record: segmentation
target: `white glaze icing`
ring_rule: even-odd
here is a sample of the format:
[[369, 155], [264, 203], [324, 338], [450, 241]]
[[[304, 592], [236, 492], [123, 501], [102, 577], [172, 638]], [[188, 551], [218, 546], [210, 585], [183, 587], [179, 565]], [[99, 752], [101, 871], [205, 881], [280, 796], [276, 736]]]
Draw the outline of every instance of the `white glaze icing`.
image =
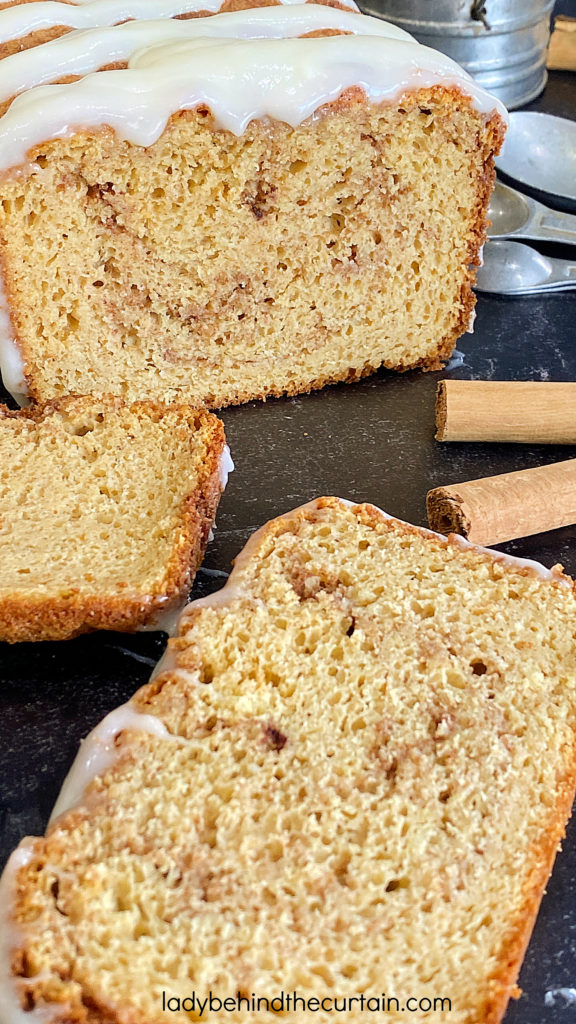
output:
[[24, 366], [21, 354], [16, 341], [15, 336], [7, 306], [7, 302], [3, 284], [2, 274], [0, 271], [0, 373], [4, 386], [19, 405], [27, 404], [27, 397], [28, 389], [24, 374]]
[[27, 386], [24, 376], [24, 366], [20, 351], [14, 338], [10, 317], [6, 309], [0, 307], [0, 371], [4, 386], [19, 405], [25, 405], [27, 401]]
[[219, 463], [219, 480], [222, 493], [225, 489], [228, 482], [229, 474], [234, 471], [234, 464], [228, 444], [225, 444]]
[[181, 14], [201, 10], [217, 12], [222, 0], [206, 0], [205, 4], [197, 0], [125, 0], [96, 0], [78, 5], [63, 3], [56, 0], [38, 0], [34, 2], [11, 7], [0, 11], [0, 43], [20, 38], [31, 32], [43, 30], [58, 26], [81, 30], [117, 24], [135, 18], [171, 18]]
[[[154, 668], [150, 677], [150, 683], [152, 681], [165, 672], [171, 672], [176, 671], [176, 657], [169, 639], [166, 649], [158, 662]], [[177, 625], [178, 627], [182, 618], [182, 614]]]
[[51, 824], [62, 814], [81, 803], [85, 791], [94, 778], [107, 770], [119, 756], [113, 742], [119, 733], [127, 729], [151, 734], [164, 739], [173, 738], [161, 721], [156, 716], [139, 713], [129, 702], [117, 708], [104, 718], [82, 743], [80, 750], [64, 782], [50, 819]]
[[572, 1008], [576, 1007], [576, 988], [566, 987], [551, 989], [546, 991], [543, 1004], [547, 1007], [558, 1007], [562, 1009]]
[[[466, 354], [455, 348], [444, 368], [445, 372], [457, 369], [465, 365]], [[472, 333], [471, 327], [468, 332]]]
[[310, 3], [291, 7], [257, 8], [187, 21], [157, 20], [130, 21], [121, 25], [71, 33], [52, 41], [10, 56], [0, 62], [0, 102], [5, 102], [27, 89], [51, 82], [65, 75], [84, 75], [110, 63], [127, 61], [136, 50], [158, 45], [202, 37], [213, 38], [276, 38], [295, 37], [325, 28], [358, 34], [410, 39], [408, 34], [376, 18], [367, 18], [357, 13]]
[[68, 135], [78, 126], [88, 129], [108, 124], [120, 137], [136, 145], [149, 146], [159, 138], [173, 112], [207, 103], [218, 126], [241, 136], [251, 120], [268, 117], [296, 126], [350, 87], [361, 86], [371, 102], [390, 101], [407, 90], [441, 85], [460, 88], [482, 114], [496, 109], [505, 118], [505, 107], [478, 86], [452, 59], [410, 40], [380, 36], [340, 35], [327, 37], [298, 39], [289, 38], [248, 40], [196, 38], [145, 48], [132, 55], [128, 70], [93, 73], [70, 85], [50, 85], [35, 87], [17, 97], [0, 122], [0, 171], [25, 164], [29, 149], [43, 142]]
[[[82, 0], [75, 4], [62, 3], [57, 0], [38, 0], [38, 2], [17, 5], [0, 11], [0, 43], [20, 38], [31, 32], [61, 26], [73, 29], [87, 29], [119, 24], [132, 19], [173, 18], [179, 15], [199, 11], [218, 12], [223, 0], [155, 0]], [[352, 10], [359, 10], [353, 0], [340, 0]], [[296, 4], [300, 0], [279, 0], [284, 5]]]
[[[181, 738], [172, 736], [157, 717], [140, 713], [129, 702], [116, 709], [103, 719], [84, 741], [64, 783], [48, 824], [54, 824], [58, 817], [81, 803], [87, 788], [96, 776], [106, 771], [121, 754], [114, 746], [115, 737], [125, 729], [135, 730], [178, 742], [187, 742]], [[53, 1012], [35, 1009], [31, 1012], [22, 1011], [19, 1007], [15, 985], [10, 968], [12, 952], [18, 941], [18, 932], [11, 919], [16, 876], [18, 869], [29, 861], [33, 839], [24, 839], [9, 859], [0, 880], [0, 1024], [47, 1024], [53, 1017]]]
[[177, 604], [167, 611], [160, 611], [147, 623], [138, 627], [137, 632], [165, 632], [169, 636], [173, 636], [175, 632], [181, 615], [188, 602], [186, 594]]

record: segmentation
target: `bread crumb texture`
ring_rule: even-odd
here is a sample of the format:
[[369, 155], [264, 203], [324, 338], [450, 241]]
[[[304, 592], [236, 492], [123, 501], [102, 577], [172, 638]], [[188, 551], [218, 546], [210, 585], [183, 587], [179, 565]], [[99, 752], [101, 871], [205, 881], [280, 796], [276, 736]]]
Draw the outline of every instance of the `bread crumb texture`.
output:
[[[479, 1024], [501, 1020], [574, 793], [574, 593], [567, 581], [553, 582], [381, 517], [370, 505], [349, 509], [332, 499], [322, 499], [291, 517], [268, 525], [236, 569], [228, 603], [190, 609], [172, 646], [173, 666], [135, 696], [137, 710], [158, 716], [172, 735], [165, 739], [127, 730], [116, 740], [118, 761], [88, 788], [84, 805], [61, 817], [33, 847], [30, 862], [17, 875], [13, 966], [23, 1005], [53, 1010], [48, 1020], [62, 1022], [185, 1022], [200, 1019], [195, 1012], [161, 1012], [162, 991], [178, 997], [298, 991], [319, 997], [385, 993], [403, 999], [450, 996], [453, 1010], [409, 1015], [414, 1021]], [[210, 1015], [215, 1022], [272, 1022], [275, 1013], [242, 1011]], [[405, 1020], [408, 1013], [362, 1013], [353, 1006], [347, 1022]], [[304, 1024], [311, 1016], [298, 1011], [286, 1018]], [[335, 1014], [318, 1012], [313, 1019], [329, 1024]]]
[[0, 406], [0, 640], [59, 639], [95, 628], [134, 629], [181, 601], [190, 587], [205, 546], [220, 495], [219, 464], [225, 441], [222, 424], [214, 415], [184, 406], [167, 407], [149, 401], [127, 405], [119, 398], [68, 398], [38, 409], [16, 413]]
[[499, 148], [503, 129], [501, 118], [481, 116], [457, 89], [434, 88], [406, 94], [399, 105], [370, 105], [361, 89], [352, 89], [297, 128], [275, 121], [253, 121], [241, 137], [216, 128], [206, 108], [176, 113], [157, 142], [146, 149], [120, 141], [110, 128], [56, 140], [32, 151], [32, 164], [0, 182], [0, 226], [6, 294], [33, 398], [108, 390], [131, 399], [153, 396], [217, 407], [268, 395], [310, 390], [331, 381], [357, 378], [383, 365], [390, 368], [438, 367], [467, 327], [474, 302], [470, 284], [485, 230], [485, 211], [493, 179], [493, 152]]

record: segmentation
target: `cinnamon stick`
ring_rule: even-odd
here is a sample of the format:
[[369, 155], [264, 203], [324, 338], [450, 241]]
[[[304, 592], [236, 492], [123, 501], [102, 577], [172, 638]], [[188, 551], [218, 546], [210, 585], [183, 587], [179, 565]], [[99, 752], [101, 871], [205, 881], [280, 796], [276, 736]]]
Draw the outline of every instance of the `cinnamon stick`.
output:
[[576, 523], [576, 459], [553, 464], [433, 489], [427, 494], [427, 512], [430, 528], [442, 534], [457, 533], [480, 545], [490, 545], [558, 528]]
[[437, 441], [484, 441], [559, 444], [576, 444], [576, 383], [481, 381], [445, 380], [438, 385], [436, 407]]

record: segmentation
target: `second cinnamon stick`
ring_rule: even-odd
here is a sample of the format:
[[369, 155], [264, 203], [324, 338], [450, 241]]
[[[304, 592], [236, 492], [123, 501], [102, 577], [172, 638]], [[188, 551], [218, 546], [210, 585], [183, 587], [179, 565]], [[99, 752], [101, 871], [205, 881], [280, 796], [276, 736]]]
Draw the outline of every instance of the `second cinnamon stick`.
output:
[[457, 533], [480, 545], [491, 545], [547, 531], [576, 523], [576, 459], [540, 467], [436, 488], [427, 494], [427, 508], [430, 527], [441, 534]]
[[557, 444], [576, 444], [576, 383], [446, 380], [439, 383], [436, 404], [437, 441], [484, 441]]

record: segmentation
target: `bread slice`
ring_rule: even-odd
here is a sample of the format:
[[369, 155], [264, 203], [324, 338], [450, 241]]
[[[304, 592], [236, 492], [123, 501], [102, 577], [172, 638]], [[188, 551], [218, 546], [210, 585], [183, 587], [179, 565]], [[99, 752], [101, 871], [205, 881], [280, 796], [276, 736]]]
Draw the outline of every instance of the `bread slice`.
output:
[[219, 419], [186, 406], [168, 408], [148, 401], [130, 406], [114, 398], [73, 397], [46, 406], [16, 413], [0, 408], [0, 641], [61, 639], [95, 629], [132, 630], [142, 627], [160, 628], [186, 598], [201, 559], [223, 486], [225, 436]]
[[[285, 1019], [298, 1024], [333, 1021], [337, 1008], [349, 1024], [406, 1020], [405, 1006], [432, 1024], [495, 1024], [503, 1018], [575, 789], [574, 586], [559, 570], [551, 571], [392, 521], [370, 505], [353, 506], [325, 497], [269, 524], [250, 541], [223, 591], [189, 606], [156, 677], [125, 706], [109, 716], [83, 748], [45, 839], [26, 840], [10, 861], [4, 880], [6, 955], [12, 971], [11, 995], [46, 1022], [186, 1022], [203, 1019], [268, 1024], [282, 1007], [254, 1001], [295, 994], [312, 1003], [283, 1003]], [[213, 1013], [199, 1009], [212, 992]]]
[[[485, 215], [493, 178], [493, 156], [503, 139], [505, 111], [448, 58], [410, 40], [392, 37], [382, 21], [355, 15], [365, 30], [319, 38], [197, 39], [145, 48], [131, 57], [129, 69], [94, 72], [69, 85], [32, 88], [16, 98], [0, 122], [0, 236], [6, 314], [1, 324], [2, 371], [14, 392], [26, 387], [33, 400], [109, 390], [130, 400], [148, 397], [218, 407], [359, 378], [379, 368], [439, 367], [469, 325], [474, 303], [471, 287], [485, 232]], [[272, 8], [281, 24], [285, 9]]]

